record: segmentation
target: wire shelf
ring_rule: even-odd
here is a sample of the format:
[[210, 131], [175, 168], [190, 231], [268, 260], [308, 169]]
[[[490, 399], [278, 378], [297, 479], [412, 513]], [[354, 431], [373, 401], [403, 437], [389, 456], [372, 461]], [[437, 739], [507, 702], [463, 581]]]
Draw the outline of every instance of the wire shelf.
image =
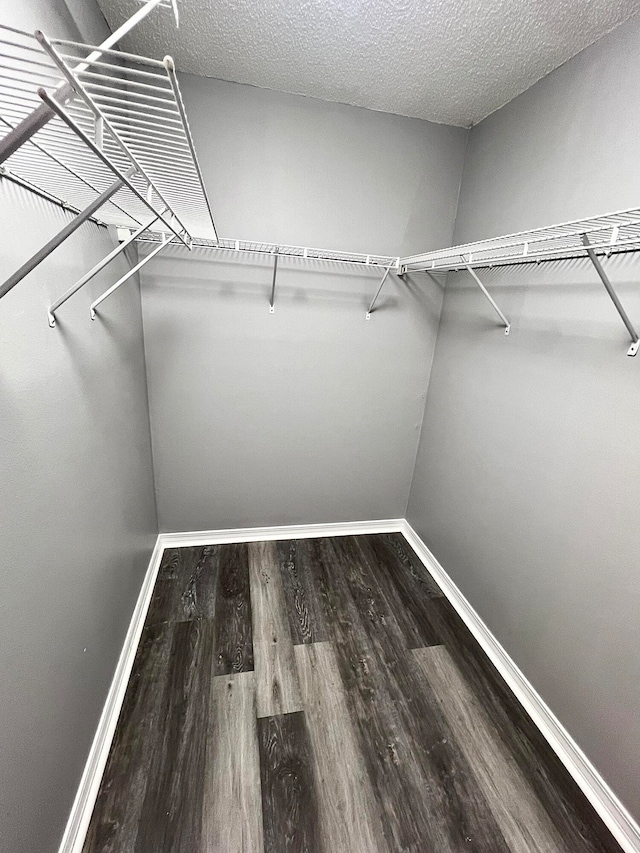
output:
[[583, 240], [583, 235], [587, 235], [591, 248], [598, 253], [605, 254], [640, 249], [640, 208], [634, 208], [604, 215], [567, 222], [551, 226], [469, 243], [417, 255], [400, 258], [400, 269], [408, 271], [445, 271], [465, 268], [467, 264], [477, 268], [498, 265], [586, 256], [587, 252]]
[[[94, 214], [94, 219], [106, 225], [134, 228], [149, 220], [150, 207], [162, 212], [189, 244], [193, 236], [216, 241], [216, 232], [171, 58], [162, 62], [118, 51], [64, 40], [49, 40], [39, 32], [34, 35], [0, 24], [0, 140], [43, 104], [41, 89], [52, 99], [68, 83], [74, 96], [63, 104], [65, 113], [122, 174], [134, 165], [137, 172], [130, 180], [137, 193], [124, 186]], [[6, 160], [1, 172], [76, 211], [84, 208], [114, 181], [114, 172], [61, 117], [57, 114]], [[160, 232], [164, 224], [159, 219], [151, 228]]]
[[[354, 253], [280, 244], [223, 238], [216, 241], [198, 238], [194, 238], [192, 245], [195, 248], [209, 249], [232, 253], [242, 253], [263, 254], [272, 256], [319, 260], [349, 264], [398, 269], [401, 258], [394, 256]], [[141, 243], [150, 242], [156, 243], [161, 240], [161, 236], [155, 233], [147, 232], [139, 236], [136, 241]]]

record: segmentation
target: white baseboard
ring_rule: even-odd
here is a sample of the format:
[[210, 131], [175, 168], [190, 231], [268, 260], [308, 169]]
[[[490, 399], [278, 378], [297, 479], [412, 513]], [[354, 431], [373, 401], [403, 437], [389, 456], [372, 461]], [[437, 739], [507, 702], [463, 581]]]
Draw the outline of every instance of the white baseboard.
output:
[[164, 547], [182, 547], [237, 542], [266, 541], [270, 540], [311, 538], [386, 532], [399, 532], [403, 530], [404, 519], [396, 519], [280, 526], [212, 530], [176, 533], [160, 533], [159, 538]]
[[81, 853], [110, 749], [144, 623], [154, 587], [163, 552], [163, 547], [158, 536], [153, 550], [106, 700], [59, 849], [59, 853]]
[[387, 532], [400, 532], [404, 519], [357, 521], [357, 522], [232, 529], [159, 534], [157, 538], [107, 697], [60, 846], [58, 853], [81, 853], [113, 738], [162, 557], [165, 547], [181, 547], [229, 542], [243, 542]]
[[404, 521], [401, 531], [486, 654], [581, 789], [625, 853], [640, 853], [640, 827], [575, 741], [495, 637], [463, 594], [408, 522]]
[[640, 827], [489, 629], [424, 543], [404, 518], [356, 522], [232, 529], [159, 534], [149, 564], [72, 809], [58, 853], [81, 853], [82, 848], [108, 756], [163, 553], [165, 547], [182, 547], [209, 544], [393, 532], [401, 532], [415, 551], [516, 697], [528, 713], [616, 839], [625, 853], [640, 853]]

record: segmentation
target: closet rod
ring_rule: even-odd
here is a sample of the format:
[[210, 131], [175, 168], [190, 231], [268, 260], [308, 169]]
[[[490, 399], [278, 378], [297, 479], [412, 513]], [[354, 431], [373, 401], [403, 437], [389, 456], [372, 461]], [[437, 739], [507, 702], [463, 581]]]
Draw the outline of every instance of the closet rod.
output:
[[[61, 168], [67, 172], [93, 192], [99, 191], [85, 178], [69, 165], [65, 163], [51, 151], [49, 147], [45, 148], [33, 139], [31, 139], [28, 144], [54, 162]], [[58, 203], [76, 213], [80, 212], [79, 208], [71, 205], [62, 198], [56, 201], [57, 195], [49, 193], [28, 181], [27, 181], [26, 188], [45, 196], [51, 195], [54, 203]], [[111, 205], [138, 224], [138, 220], [131, 214], [126, 211], [118, 204], [111, 199]], [[17, 183], [19, 177], [5, 169], [5, 175]], [[26, 147], [20, 151], [20, 159], [29, 158]], [[11, 129], [12, 125], [4, 117], [0, 116], [0, 120]], [[5, 167], [0, 167], [0, 171]]]
[[[47, 191], [42, 189], [23, 177], [16, 175], [4, 166], [0, 166], [0, 177], [14, 183], [69, 212], [76, 214], [81, 213], [80, 209], [70, 204], [61, 198]], [[94, 216], [89, 220], [96, 224], [100, 224], [96, 218]]]
[[[43, 128], [55, 115], [50, 105], [45, 102], [37, 107], [0, 141], [0, 165], [13, 154], [29, 139], [39, 130]], [[111, 48], [156, 7], [164, 0], [147, 0], [144, 6], [140, 9], [119, 28], [113, 33], [82, 62], [75, 69], [76, 73], [86, 70], [94, 60], [98, 59], [102, 54], [103, 50]], [[53, 96], [58, 103], [63, 104], [75, 96], [74, 88], [67, 82], [63, 81], [55, 91]], [[178, 18], [178, 12], [175, 0], [171, 0], [177, 24]]]
[[124, 186], [125, 182], [136, 172], [133, 166], [129, 171], [115, 181], [48, 242], [8, 279], [0, 287], [0, 299], [5, 295], [59, 246], [75, 231], [95, 213], [99, 208]]

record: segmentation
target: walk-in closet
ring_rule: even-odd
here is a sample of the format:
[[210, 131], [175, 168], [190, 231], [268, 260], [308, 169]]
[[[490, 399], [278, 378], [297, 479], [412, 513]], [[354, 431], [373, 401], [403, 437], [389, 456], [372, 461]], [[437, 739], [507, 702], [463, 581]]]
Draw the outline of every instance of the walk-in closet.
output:
[[0, 0], [0, 542], [0, 851], [27, 853], [640, 853], [640, 512], [638, 505], [640, 394], [640, 4], [635, 0], [569, 0], [565, 2], [393, 0], [25, 0]]

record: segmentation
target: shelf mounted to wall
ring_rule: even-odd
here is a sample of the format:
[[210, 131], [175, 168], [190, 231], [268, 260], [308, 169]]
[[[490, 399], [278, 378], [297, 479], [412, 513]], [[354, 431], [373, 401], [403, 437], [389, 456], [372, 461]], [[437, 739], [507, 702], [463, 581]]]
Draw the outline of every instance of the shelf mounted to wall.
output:
[[[383, 270], [383, 277], [367, 314], [368, 319], [390, 270], [398, 269], [401, 258], [397, 257], [314, 248], [226, 238], [220, 238], [214, 241], [195, 237], [191, 247], [214, 252], [231, 257], [243, 254], [268, 256], [273, 257], [272, 280], [269, 303], [269, 311], [272, 315], [275, 311], [275, 293], [278, 265], [281, 258], [292, 258], [313, 261], [322, 261], [333, 264], [341, 264], [369, 268], [373, 270]], [[160, 238], [156, 233], [147, 231], [136, 237], [138, 243], [157, 243]]]
[[397, 270], [400, 260], [401, 259], [397, 258], [388, 264], [384, 272], [376, 292], [368, 309], [366, 315], [366, 320], [369, 320], [374, 309], [375, 305], [384, 285], [392, 267], [395, 266]]
[[190, 249], [195, 237], [218, 241], [209, 202], [192, 139], [172, 59], [155, 60], [111, 49], [113, 45], [156, 7], [171, 8], [178, 22], [176, 0], [147, 0], [139, 11], [101, 45], [95, 47], [71, 41], [50, 39], [39, 31], [34, 35], [0, 24], [0, 134], [1, 176], [58, 203], [78, 215], [0, 287], [0, 296], [5, 294], [87, 220], [132, 230], [135, 235], [113, 250], [50, 306], [47, 319], [52, 327], [60, 306], [144, 232], [158, 234], [163, 246], [171, 242], [163, 236], [168, 233]]
[[278, 260], [278, 248], [276, 247], [273, 252], [274, 258], [273, 272], [272, 279], [272, 284], [270, 298], [270, 306], [269, 311], [272, 315], [275, 311], [275, 295], [276, 283]]
[[556, 225], [474, 242], [400, 258], [400, 274], [412, 271], [444, 272], [468, 269], [505, 325], [505, 334], [509, 333], [509, 323], [478, 277], [476, 270], [500, 265], [529, 263], [586, 257], [593, 263], [631, 338], [632, 343], [627, 354], [633, 356], [637, 354], [640, 344], [637, 334], [601, 264], [598, 255], [607, 257], [613, 254], [640, 250], [640, 208], [633, 208], [599, 216], [570, 221]]
[[467, 269], [509, 334], [510, 323], [482, 282], [478, 271], [491, 266], [589, 257], [632, 339], [628, 354], [635, 355], [640, 348], [638, 335], [603, 268], [601, 255], [640, 250], [640, 207], [400, 258], [250, 241], [218, 238], [173, 62], [168, 55], [162, 62], [113, 49], [120, 39], [157, 7], [171, 8], [178, 24], [177, 0], [146, 0], [135, 14], [98, 47], [49, 38], [39, 31], [34, 35], [0, 24], [0, 180], [9, 180], [59, 205], [76, 216], [0, 286], [0, 298], [6, 294], [86, 221], [127, 230], [120, 244], [53, 302], [48, 309], [49, 326], [54, 326], [61, 306], [133, 242], [154, 242], [153, 250], [90, 305], [93, 319], [99, 305], [169, 244], [228, 253], [266, 254], [274, 258], [269, 310], [274, 313], [278, 263], [286, 257], [370, 267], [383, 273], [366, 315], [369, 320], [392, 269], [401, 276], [412, 271], [433, 273]]
[[507, 337], [510, 333], [510, 323], [484, 285], [471, 265], [470, 260], [461, 255], [461, 259], [464, 265], [470, 274], [474, 279], [502, 322], [505, 328], [505, 334]]
[[628, 350], [627, 355], [634, 356], [637, 354], [640, 344], [638, 335], [619, 299], [594, 250], [586, 233], [582, 235], [582, 241], [590, 259], [606, 289], [632, 339], [632, 343]]

